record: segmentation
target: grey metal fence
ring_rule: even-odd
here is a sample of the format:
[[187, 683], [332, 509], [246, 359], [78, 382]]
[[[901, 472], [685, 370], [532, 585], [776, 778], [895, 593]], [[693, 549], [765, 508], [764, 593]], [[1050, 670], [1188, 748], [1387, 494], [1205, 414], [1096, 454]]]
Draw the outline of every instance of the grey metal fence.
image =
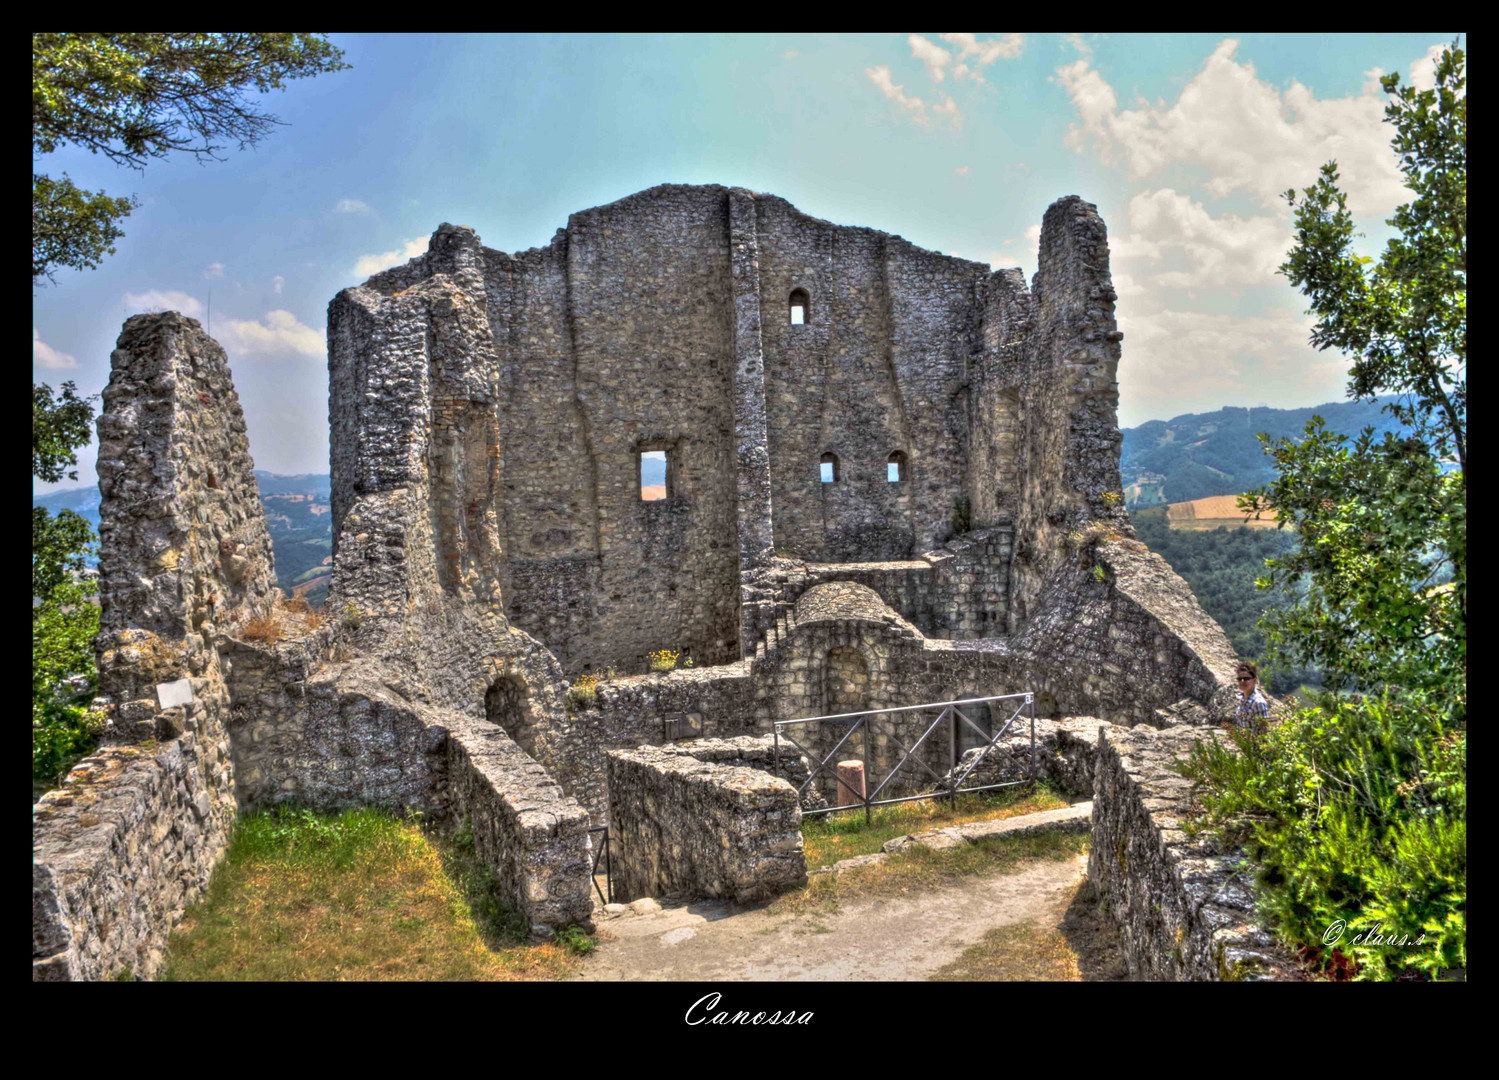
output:
[[[956, 799], [958, 794], [989, 790], [1033, 782], [1036, 775], [1034, 696], [1032, 692], [1011, 694], [774, 722], [775, 764], [778, 773], [782, 739], [798, 750], [811, 764], [808, 777], [797, 790], [800, 799], [817, 777], [830, 769], [836, 791], [840, 787], [858, 798], [855, 802], [802, 811], [805, 817], [864, 807], [867, 822], [874, 806], [937, 798]], [[961, 786], [1022, 717], [1028, 722], [1030, 737], [1030, 765], [1027, 779], [970, 787]], [[983, 749], [950, 783], [917, 755], [925, 743], [945, 727], [952, 776], [959, 762], [957, 747], [960, 723], [976, 734]], [[938, 786], [929, 792], [896, 798], [877, 798], [911, 761], [933, 776]], [[808, 723], [847, 728], [830, 751], [822, 757], [798, 743], [789, 730]], [[885, 774], [871, 793], [869, 748], [879, 726], [884, 725], [880, 733], [901, 749], [901, 759]], [[864, 792], [857, 792], [837, 774], [836, 759], [844, 746], [862, 731], [860, 746], [864, 768]], [[894, 721], [903, 714], [916, 714], [933, 710], [939, 712], [909, 749], [894, 733]], [[963, 709], [977, 716], [977, 707], [988, 707], [993, 716], [993, 703], [1014, 703], [1014, 709], [1003, 724], [990, 724], [999, 730], [985, 732]]]

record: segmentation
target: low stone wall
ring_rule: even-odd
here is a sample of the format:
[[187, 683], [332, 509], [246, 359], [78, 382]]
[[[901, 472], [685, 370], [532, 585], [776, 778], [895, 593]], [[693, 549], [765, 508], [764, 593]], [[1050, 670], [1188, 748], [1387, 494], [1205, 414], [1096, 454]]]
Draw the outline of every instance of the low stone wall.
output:
[[33, 808], [33, 979], [49, 981], [151, 978], [161, 966], [170, 929], [206, 886], [213, 868], [226, 846], [233, 805], [226, 809], [204, 787], [199, 740], [189, 733], [158, 748], [149, 743], [107, 747], [84, 759], [70, 772], [63, 786], [45, 794]]
[[[800, 828], [801, 814], [793, 784], [758, 768], [698, 759], [690, 749], [641, 747], [635, 750], [617, 750], [607, 753], [610, 802], [610, 837], [616, 895], [626, 900], [672, 893], [728, 899], [743, 903], [761, 901], [787, 889], [804, 886], [807, 879]], [[712, 757], [719, 751], [709, 748], [700, 751]]]
[[1296, 964], [1255, 919], [1252, 868], [1240, 851], [1223, 851], [1206, 835], [1191, 839], [1179, 828], [1190, 803], [1190, 783], [1169, 768], [1175, 759], [1185, 756], [1196, 739], [1218, 737], [1214, 731], [1182, 726], [1158, 730], [1143, 726], [1127, 729], [1113, 726], [1100, 729], [1094, 792], [1093, 834], [1088, 873], [1110, 915], [1119, 923], [1131, 976], [1149, 980], [1268, 980], [1297, 978]]
[[529, 922], [533, 937], [547, 938], [566, 926], [579, 925], [592, 931], [591, 856], [588, 813], [497, 726], [453, 714], [447, 714], [445, 811], [470, 823], [478, 856], [496, 871], [502, 893], [516, 902]]

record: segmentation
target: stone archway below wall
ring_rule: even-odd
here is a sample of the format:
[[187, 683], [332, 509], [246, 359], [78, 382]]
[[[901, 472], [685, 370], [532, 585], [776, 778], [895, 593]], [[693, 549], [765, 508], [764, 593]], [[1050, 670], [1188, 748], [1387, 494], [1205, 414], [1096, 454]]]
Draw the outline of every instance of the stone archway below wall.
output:
[[528, 755], [535, 756], [535, 719], [529, 689], [523, 679], [511, 674], [503, 674], [491, 685], [485, 696], [485, 716], [490, 722], [499, 725]]

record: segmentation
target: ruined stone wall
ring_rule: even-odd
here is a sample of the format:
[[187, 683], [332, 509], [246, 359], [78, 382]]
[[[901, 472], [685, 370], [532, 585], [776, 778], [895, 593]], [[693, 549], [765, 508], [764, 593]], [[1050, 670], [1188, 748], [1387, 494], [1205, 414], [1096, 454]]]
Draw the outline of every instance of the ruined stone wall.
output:
[[1089, 877], [1109, 915], [1119, 924], [1131, 976], [1151, 980], [1251, 980], [1296, 978], [1295, 962], [1256, 921], [1252, 867], [1239, 851], [1223, 851], [1209, 836], [1190, 838], [1180, 828], [1190, 806], [1190, 784], [1171, 769], [1172, 762], [1187, 755], [1194, 740], [1217, 737], [1218, 732], [1196, 728], [1109, 728], [1101, 730], [1095, 776], [1092, 844], [1089, 857]]
[[610, 800], [610, 844], [616, 896], [628, 900], [671, 893], [726, 899], [742, 903], [761, 901], [787, 889], [805, 886], [807, 878], [800, 828], [801, 814], [793, 784], [762, 769], [698, 758], [689, 749], [644, 747], [634, 750], [614, 750], [607, 753]]
[[223, 351], [194, 320], [173, 312], [129, 318], [116, 345], [99, 428], [101, 630], [96, 640], [100, 689], [108, 718], [105, 747], [72, 770], [62, 787], [43, 796], [33, 810], [33, 975], [48, 978], [107, 978], [122, 972], [149, 978], [161, 963], [166, 937], [185, 906], [197, 897], [226, 846], [236, 807], [229, 729], [229, 695], [219, 636], [271, 612], [276, 595], [271, 550], [240, 407]]
[[[1013, 475], [1019, 488], [1013, 511], [1016, 533], [1009, 615], [1011, 631], [1038, 612], [1038, 599], [1057, 565], [1065, 560], [1069, 535], [1095, 521], [1104, 522], [1122, 536], [1134, 536], [1122, 504], [1103, 499], [1106, 493], [1120, 494], [1117, 372], [1122, 334], [1116, 328], [1106, 229], [1094, 206], [1072, 195], [1053, 204], [1044, 217], [1036, 272], [1029, 297], [1022, 293], [1016, 276], [995, 275], [991, 326], [986, 326], [985, 348], [994, 352], [983, 361], [991, 385], [980, 393], [989, 413], [980, 426], [994, 474], [972, 478], [976, 514], [985, 521], [995, 498], [983, 489], [1006, 490], [1000, 481]], [[1019, 428], [1017, 463], [1013, 474], [1006, 470], [1008, 439]], [[1024, 345], [1012, 347], [1022, 327]]]
[[[966, 356], [977, 339], [984, 267], [914, 247], [901, 238], [866, 229], [842, 227], [807, 216], [777, 197], [756, 196], [761, 309], [776, 542], [787, 554], [820, 562], [905, 559], [945, 539], [953, 504], [961, 492], [968, 420], [964, 392]], [[790, 296], [802, 289], [810, 298], [806, 324], [790, 324]], [[905, 455], [909, 477], [898, 484], [887, 481], [887, 459], [897, 450]], [[838, 481], [822, 484], [818, 465], [826, 452], [838, 457]]]

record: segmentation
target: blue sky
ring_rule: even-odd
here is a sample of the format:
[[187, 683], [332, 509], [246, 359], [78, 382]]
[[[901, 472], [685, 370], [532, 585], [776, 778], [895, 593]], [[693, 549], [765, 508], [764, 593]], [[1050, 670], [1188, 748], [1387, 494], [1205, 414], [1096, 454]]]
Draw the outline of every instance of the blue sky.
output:
[[[173, 308], [206, 320], [229, 354], [258, 466], [282, 473], [327, 471], [326, 305], [338, 291], [420, 252], [440, 222], [473, 225], [488, 246], [509, 251], [544, 245], [570, 214], [663, 182], [730, 184], [779, 195], [816, 217], [895, 232], [924, 247], [1034, 273], [1040, 218], [1053, 199], [1075, 192], [1096, 203], [1109, 227], [1122, 331], [1120, 425], [1232, 405], [1306, 406], [1344, 397], [1346, 360], [1308, 347], [1304, 301], [1274, 272], [1290, 244], [1289, 215], [1279, 193], [1311, 184], [1324, 160], [1337, 158], [1370, 255], [1389, 235], [1383, 221], [1403, 199], [1376, 75], [1390, 71], [1429, 86], [1433, 57], [1454, 33], [1379, 35], [1055, 35], [906, 33], [874, 36], [477, 36], [331, 35], [353, 69], [292, 83], [262, 103], [285, 123], [256, 147], [202, 166], [187, 158], [153, 161], [139, 174], [69, 149], [36, 160], [37, 171], [69, 174], [82, 186], [141, 198], [115, 254], [92, 272], [63, 271], [33, 294], [34, 379], [96, 393], [107, 383], [111, 348], [128, 314]], [[92, 446], [80, 455], [79, 483], [94, 482]]]

